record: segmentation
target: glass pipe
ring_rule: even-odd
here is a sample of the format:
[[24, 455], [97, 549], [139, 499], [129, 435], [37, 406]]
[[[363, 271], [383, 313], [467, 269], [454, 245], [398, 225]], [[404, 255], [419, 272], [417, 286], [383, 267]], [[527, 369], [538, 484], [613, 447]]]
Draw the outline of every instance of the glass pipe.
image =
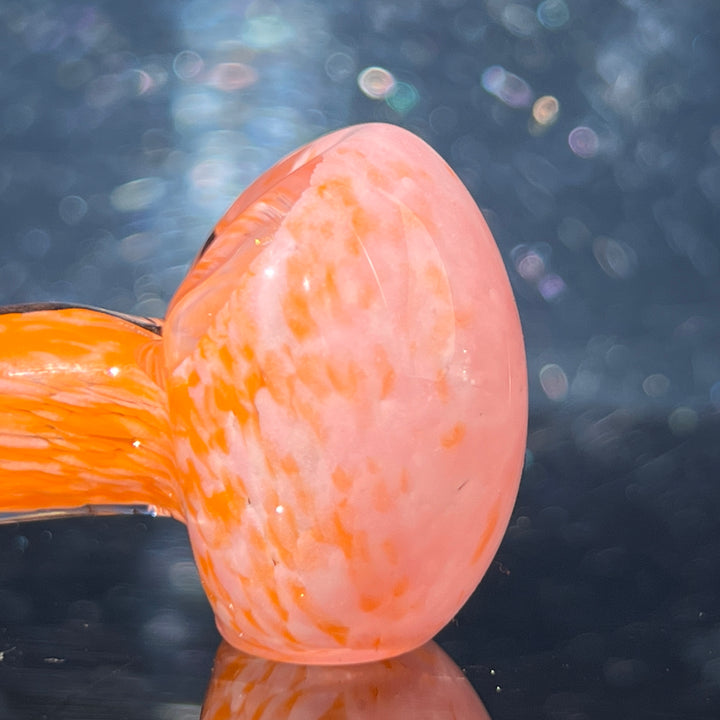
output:
[[31, 305], [4, 308], [0, 317], [0, 511], [24, 517], [127, 506], [146, 507], [186, 522], [196, 563], [221, 634], [234, 647], [265, 658], [309, 664], [361, 663], [401, 654], [425, 643], [451, 619], [481, 580], [501, 541], [516, 497], [526, 440], [527, 388], [523, 342], [516, 306], [499, 252], [478, 207], [450, 167], [418, 137], [393, 125], [367, 124], [330, 133], [288, 156], [250, 185], [220, 221], [170, 303], [165, 322], [82, 307]]
[[222, 644], [217, 653], [210, 682], [201, 713], [201, 720], [310, 720], [338, 718], [345, 720], [394, 720], [405, 717], [415, 720], [490, 720], [487, 711], [462, 671], [435, 643], [431, 642], [411, 652], [387, 661], [337, 667], [291, 665], [253, 657], [239, 652], [227, 644]]

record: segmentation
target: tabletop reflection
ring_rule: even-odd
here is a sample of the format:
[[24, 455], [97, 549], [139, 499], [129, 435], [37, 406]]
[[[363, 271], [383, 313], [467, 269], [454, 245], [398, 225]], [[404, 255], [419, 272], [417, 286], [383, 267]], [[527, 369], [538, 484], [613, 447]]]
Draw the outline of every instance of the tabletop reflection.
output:
[[461, 669], [436, 644], [431, 642], [412, 652], [389, 660], [361, 665], [329, 666], [309, 666], [278, 663], [244, 654], [224, 643], [219, 647], [200, 720], [283, 719], [301, 720], [366, 719], [379, 720], [402, 717], [443, 719], [490, 720], [488, 713]]

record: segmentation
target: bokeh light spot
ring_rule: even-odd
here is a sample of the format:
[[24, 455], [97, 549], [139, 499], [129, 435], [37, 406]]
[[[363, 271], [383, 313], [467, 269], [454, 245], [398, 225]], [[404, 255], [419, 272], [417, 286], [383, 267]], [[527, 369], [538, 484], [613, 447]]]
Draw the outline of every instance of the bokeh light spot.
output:
[[175, 102], [173, 109], [173, 115], [176, 127], [179, 131], [188, 130], [194, 130], [200, 125], [211, 125], [221, 112], [221, 104], [215, 92], [207, 90], [189, 93], [178, 98]]
[[594, 157], [599, 152], [599, 139], [595, 131], [588, 127], [584, 126], [578, 126], [569, 133], [568, 139], [568, 143], [573, 153], [582, 158], [587, 159]]
[[252, 67], [244, 63], [232, 62], [224, 62], [216, 65], [210, 70], [208, 84], [217, 89], [227, 92], [236, 91], [248, 87], [256, 82], [258, 76], [256, 70]]
[[189, 80], [195, 77], [202, 71], [204, 64], [200, 55], [194, 51], [188, 50], [183, 50], [176, 55], [173, 61], [173, 70], [176, 76], [182, 80]]
[[394, 76], [387, 70], [383, 68], [374, 66], [363, 69], [358, 76], [358, 85], [361, 91], [368, 97], [375, 100], [384, 99], [388, 97], [394, 92], [396, 84]]
[[457, 125], [458, 117], [456, 110], [447, 106], [439, 106], [432, 110], [429, 116], [430, 127], [439, 134], [446, 134], [452, 132]]
[[552, 30], [556, 30], [561, 28], [567, 24], [570, 18], [570, 12], [566, 3], [562, 0], [545, 0], [538, 6], [537, 13], [537, 17], [540, 23], [546, 28]]
[[536, 281], [545, 273], [545, 264], [543, 259], [535, 250], [525, 249], [522, 253], [519, 253], [516, 259], [516, 268], [519, 274], [526, 280]]
[[131, 70], [130, 75], [137, 95], [143, 95], [152, 90], [155, 86], [152, 76], [144, 70]]
[[292, 26], [286, 22], [279, 15], [269, 14], [249, 18], [244, 25], [241, 36], [244, 44], [254, 49], [265, 50], [279, 47], [292, 39], [294, 35]]
[[553, 273], [549, 273], [538, 280], [538, 290], [543, 298], [548, 301], [553, 301], [560, 297], [566, 290], [566, 284], [562, 278], [558, 275]]
[[667, 376], [661, 373], [656, 373], [647, 376], [644, 380], [642, 386], [645, 393], [648, 397], [657, 398], [661, 397], [667, 393], [670, 387], [670, 381]]
[[544, 365], [540, 370], [539, 377], [541, 386], [547, 397], [551, 400], [558, 402], [563, 400], [567, 397], [569, 386], [567, 377], [563, 369], [558, 364], [552, 363]]
[[86, 214], [88, 209], [86, 201], [83, 198], [76, 195], [70, 195], [62, 198], [59, 203], [58, 210], [61, 219], [68, 225], [74, 226], [81, 221]]
[[159, 237], [151, 233], [144, 232], [140, 233], [135, 233], [125, 237], [120, 242], [118, 249], [119, 256], [131, 263], [138, 263], [152, 256], [154, 252], [157, 252], [160, 242]]
[[547, 95], [539, 98], [535, 101], [532, 107], [532, 116], [534, 121], [540, 126], [547, 127], [553, 124], [557, 119], [560, 107], [559, 102], [556, 97]]
[[499, 99], [508, 106], [515, 108], [523, 108], [531, 105], [533, 98], [532, 90], [526, 81], [517, 75], [506, 70], [498, 65], [487, 68], [482, 75], [482, 85], [485, 90]]
[[119, 211], [129, 212], [143, 210], [149, 207], [162, 198], [165, 192], [165, 182], [159, 177], [146, 177], [137, 179], [116, 187], [110, 194], [110, 200], [113, 207]]
[[419, 94], [417, 90], [412, 84], [404, 82], [397, 82], [393, 91], [386, 99], [387, 105], [400, 114], [404, 114], [410, 111], [417, 103], [419, 99]]
[[334, 82], [341, 82], [352, 76], [356, 68], [356, 64], [354, 60], [348, 53], [342, 52], [334, 52], [329, 55], [325, 62], [325, 71], [329, 78]]
[[190, 170], [190, 179], [193, 187], [200, 189], [209, 189], [217, 191], [224, 187], [231, 179], [234, 169], [233, 164], [227, 160], [219, 158], [211, 158], [198, 163]]
[[587, 226], [582, 221], [575, 217], [567, 216], [560, 221], [558, 228], [558, 237], [564, 245], [573, 251], [578, 251], [582, 250], [589, 245], [592, 237], [591, 233]]
[[601, 236], [595, 239], [593, 243], [593, 253], [598, 263], [605, 273], [611, 277], [619, 279], [626, 279], [631, 276], [634, 272], [636, 264], [636, 255], [633, 249], [626, 244], [610, 238]]
[[503, 25], [509, 32], [517, 37], [525, 38], [531, 36], [537, 29], [537, 21], [536, 14], [529, 7], [516, 3], [510, 3], [503, 8], [501, 15], [501, 21]]

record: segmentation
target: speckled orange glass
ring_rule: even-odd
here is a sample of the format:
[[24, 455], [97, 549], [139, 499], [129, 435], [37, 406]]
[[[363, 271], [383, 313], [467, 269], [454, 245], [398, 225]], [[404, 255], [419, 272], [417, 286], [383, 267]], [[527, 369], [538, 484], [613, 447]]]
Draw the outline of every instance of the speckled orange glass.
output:
[[244, 654], [223, 643], [217, 653], [200, 720], [376, 720], [398, 720], [404, 718], [415, 720], [490, 720], [490, 716], [463, 671], [432, 641], [409, 653], [381, 662], [331, 667], [295, 665], [270, 661]]
[[523, 343], [516, 307], [498, 250], [477, 206], [449, 166], [418, 137], [392, 125], [366, 124], [331, 133], [288, 156], [248, 188], [223, 217], [171, 303], [164, 323], [89, 309], [55, 305], [6, 308], [0, 316], [0, 471], [3, 512], [84, 506], [147, 504], [186, 523], [200, 575], [223, 636], [233, 646], [270, 659], [316, 664], [357, 663], [398, 655], [424, 643], [448, 622], [476, 587], [498, 548], [515, 499], [525, 449], [527, 390]]

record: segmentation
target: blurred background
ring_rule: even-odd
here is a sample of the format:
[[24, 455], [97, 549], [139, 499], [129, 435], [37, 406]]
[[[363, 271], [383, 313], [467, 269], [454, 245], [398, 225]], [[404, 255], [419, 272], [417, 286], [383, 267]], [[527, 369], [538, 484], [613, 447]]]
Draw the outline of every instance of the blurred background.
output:
[[[720, 83], [720, 6], [716, 0], [424, 0], [315, 1], [169, 0], [0, 0], [0, 304], [56, 300], [100, 306], [133, 314], [162, 316], [172, 293], [223, 211], [253, 179], [291, 149], [330, 130], [356, 122], [385, 121], [411, 129], [439, 151], [469, 187], [494, 231], [517, 297], [527, 345], [531, 412], [526, 468], [515, 513], [497, 560], [467, 607], [437, 640], [469, 678], [494, 720], [627, 718], [702, 719], [720, 717]], [[183, 527], [170, 521], [126, 516], [0, 527], [0, 718], [198, 718], [219, 638], [194, 570]]]

